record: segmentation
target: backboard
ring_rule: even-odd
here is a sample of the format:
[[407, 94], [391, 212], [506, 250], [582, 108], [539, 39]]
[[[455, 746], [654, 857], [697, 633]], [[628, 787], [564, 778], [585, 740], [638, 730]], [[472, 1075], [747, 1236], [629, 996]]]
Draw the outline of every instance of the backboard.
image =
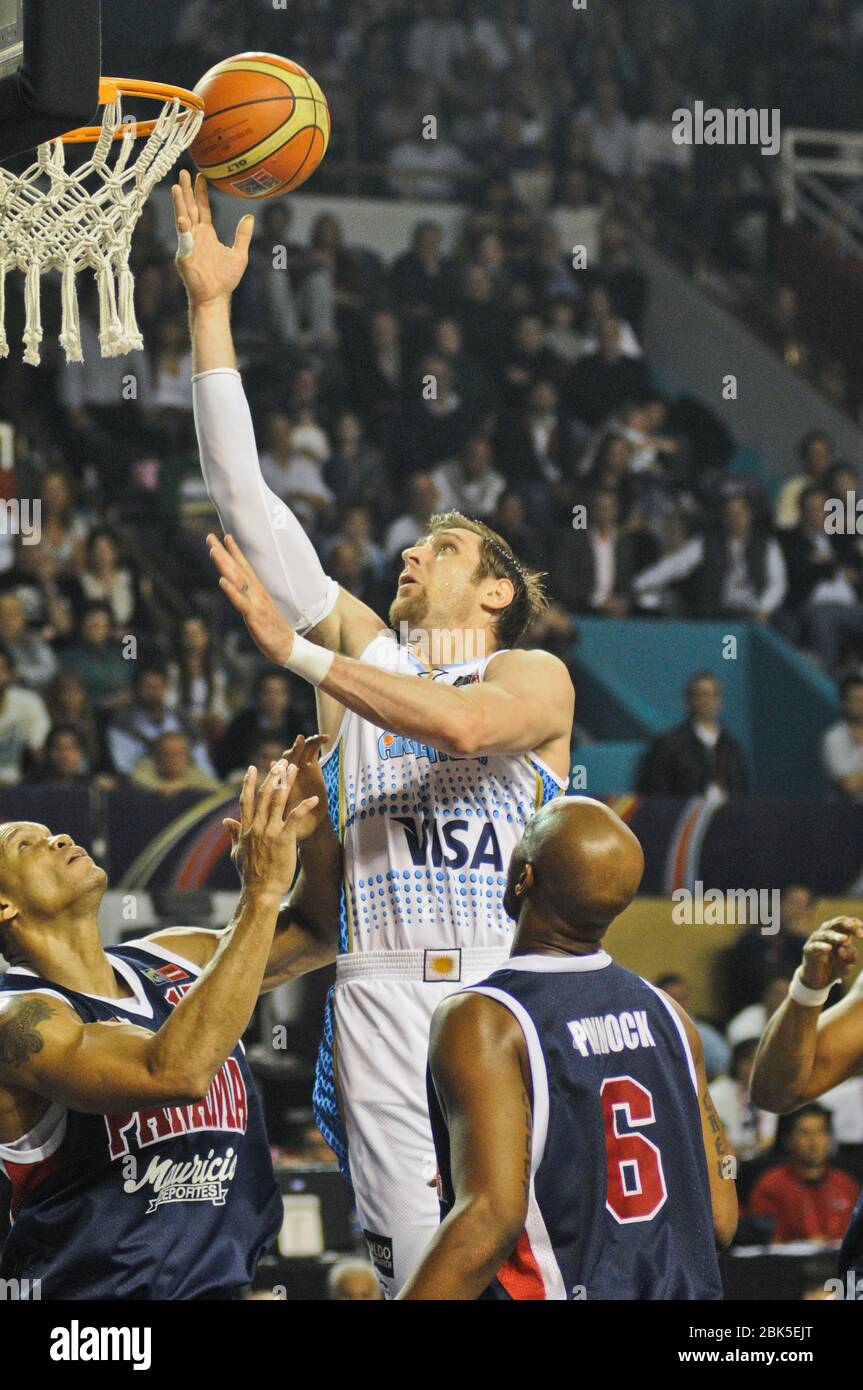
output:
[[97, 108], [101, 61], [101, 0], [0, 0], [0, 162], [91, 121]]
[[17, 71], [23, 56], [23, 0], [0, 0], [0, 78]]

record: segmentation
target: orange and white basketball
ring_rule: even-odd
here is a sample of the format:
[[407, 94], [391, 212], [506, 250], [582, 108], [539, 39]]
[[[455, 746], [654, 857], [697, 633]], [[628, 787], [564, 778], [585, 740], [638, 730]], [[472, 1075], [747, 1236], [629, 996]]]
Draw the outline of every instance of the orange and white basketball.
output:
[[326, 99], [315, 79], [299, 65], [287, 59], [267, 53], [245, 53], [223, 61], [208, 71], [194, 89], [205, 101], [205, 120], [189, 152], [197, 166], [215, 188], [240, 197], [262, 199], [283, 194], [300, 186], [318, 167], [328, 147], [330, 132], [330, 114]]

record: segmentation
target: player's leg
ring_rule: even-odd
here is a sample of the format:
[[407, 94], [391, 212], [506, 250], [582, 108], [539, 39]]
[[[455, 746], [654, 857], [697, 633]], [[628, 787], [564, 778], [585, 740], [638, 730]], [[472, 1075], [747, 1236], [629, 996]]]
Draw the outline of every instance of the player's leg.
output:
[[412, 1272], [440, 1224], [440, 1208], [434, 1181], [436, 1169], [432, 1139], [427, 1118], [417, 1106], [369, 1104], [348, 1107], [345, 1119], [357, 1213], [385, 1297], [393, 1299]]
[[453, 990], [451, 985], [364, 978], [336, 985], [334, 1011], [338, 1097], [359, 1216], [386, 1296], [393, 1297], [406, 1280], [440, 1222], [440, 1211], [435, 1187], [429, 1185], [435, 1177], [434, 1147], [427, 1107], [426, 1078], [429, 1026], [436, 1005]]

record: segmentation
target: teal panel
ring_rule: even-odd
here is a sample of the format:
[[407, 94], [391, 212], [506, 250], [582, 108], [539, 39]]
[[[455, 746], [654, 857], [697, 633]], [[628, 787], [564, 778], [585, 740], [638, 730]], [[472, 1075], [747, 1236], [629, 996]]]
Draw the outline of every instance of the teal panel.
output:
[[[753, 795], [818, 796], [825, 791], [817, 754], [821, 734], [836, 717], [837, 705], [833, 684], [804, 657], [773, 630], [749, 623], [635, 619], [619, 621], [578, 617], [580, 639], [572, 657], [577, 692], [576, 719], [601, 746], [619, 749], [641, 744], [681, 722], [684, 716], [682, 693], [686, 681], [698, 671], [709, 671], [721, 678], [724, 695], [722, 723], [743, 745], [751, 774], [751, 790]], [[618, 781], [632, 762], [626, 754], [594, 754], [597, 777], [612, 777]], [[631, 790], [631, 785], [607, 787], [607, 793]]]
[[647, 746], [645, 742], [598, 742], [593, 744], [583, 745], [574, 751], [572, 757], [572, 790], [581, 794], [600, 798], [606, 796], [620, 795], [632, 790], [635, 784], [639, 764]]

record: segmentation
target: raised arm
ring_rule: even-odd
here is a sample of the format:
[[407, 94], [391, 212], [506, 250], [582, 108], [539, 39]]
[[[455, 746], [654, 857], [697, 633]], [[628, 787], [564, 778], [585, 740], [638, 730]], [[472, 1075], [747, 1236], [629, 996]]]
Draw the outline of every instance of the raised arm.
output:
[[430, 1243], [420, 1263], [398, 1297], [411, 1300], [476, 1300], [489, 1284], [518, 1241], [526, 1220], [532, 1165], [532, 1095], [526, 1046], [521, 1028], [508, 1009], [485, 996], [468, 992], [449, 999], [435, 1013], [431, 1029], [430, 1060], [432, 1078], [449, 1130], [451, 1175], [455, 1204]]
[[275, 604], [234, 538], [228, 535], [223, 543], [213, 534], [207, 538], [224, 592], [241, 615], [261, 652], [276, 664], [298, 672], [342, 705], [394, 733], [420, 740], [453, 755], [538, 752], [552, 747], [562, 771], [567, 768], [575, 695], [569, 672], [559, 659], [543, 651], [514, 650], [500, 654], [484, 680], [462, 688], [388, 672], [345, 656], [322, 657], [318, 670], [293, 661], [297, 636]]
[[[332, 963], [337, 955], [343, 861], [342, 848], [329, 819], [326, 788], [318, 757], [328, 739], [324, 736], [298, 737], [283, 758], [298, 771], [288, 800], [288, 812], [297, 811], [293, 828], [300, 845], [300, 873], [279, 913], [261, 989], [264, 993], [304, 974]], [[209, 929], [180, 927], [160, 931], [147, 939], [167, 947], [201, 968], [211, 961], [223, 934]], [[227, 821], [236, 837], [239, 822]]]
[[768, 1022], [758, 1047], [750, 1083], [751, 1100], [760, 1108], [786, 1114], [813, 1100], [860, 1071], [863, 1061], [863, 977], [859, 977], [845, 998], [826, 1013], [821, 1012], [832, 985], [848, 976], [856, 964], [855, 942], [863, 937], [863, 924], [857, 919], [838, 917], [820, 924], [804, 946], [803, 959], [792, 980], [792, 990]]
[[[67, 1004], [37, 994], [10, 997], [0, 1009], [0, 1084], [27, 1090], [72, 1109], [89, 1113], [117, 1113], [159, 1105], [191, 1103], [205, 1096], [214, 1077], [232, 1051], [249, 1023], [268, 961], [280, 902], [296, 868], [296, 823], [307, 810], [305, 803], [283, 819], [296, 770], [278, 763], [257, 794], [250, 823], [241, 831], [242, 893], [233, 923], [223, 936], [209, 966], [155, 1034], [128, 1023], [83, 1023]], [[243, 787], [246, 799], [255, 795], [256, 770], [250, 769]]]
[[286, 905], [281, 908], [261, 992], [267, 992], [302, 975], [334, 963], [338, 952], [343, 857], [342, 847], [326, 818], [307, 841], [308, 851], [298, 879]]
[[354, 711], [393, 732], [424, 741], [445, 752], [465, 756], [499, 753], [517, 754], [542, 749], [557, 741], [563, 745], [563, 766], [568, 764], [569, 739], [574, 711], [574, 689], [564, 663], [552, 655], [541, 650], [516, 650], [499, 655], [483, 681], [459, 688], [436, 682], [419, 682], [406, 675], [384, 672], [374, 667], [342, 657], [336, 657], [321, 685], [323, 690]]
[[343, 867], [342, 846], [332, 827], [328, 812], [326, 788], [318, 757], [327, 739], [317, 736], [309, 739], [298, 738], [287, 757], [298, 766], [297, 780], [291, 795], [307, 807], [297, 822], [297, 835], [301, 843], [300, 854], [301, 870], [287, 902], [280, 913], [262, 987], [265, 991], [333, 962], [337, 955]]
[[222, 244], [213, 225], [206, 180], [200, 175], [194, 188], [185, 170], [172, 190], [178, 238], [177, 266], [188, 296], [194, 369], [193, 397], [202, 469], [207, 488], [225, 529], [237, 535], [273, 599], [298, 632], [310, 632], [312, 640], [332, 650], [364, 648], [383, 624], [370, 608], [343, 592], [324, 572], [315, 550], [290, 508], [269, 489], [261, 474], [253, 424], [238, 368], [231, 328], [231, 297], [247, 269], [254, 220], [249, 214], [240, 221], [233, 246]]

